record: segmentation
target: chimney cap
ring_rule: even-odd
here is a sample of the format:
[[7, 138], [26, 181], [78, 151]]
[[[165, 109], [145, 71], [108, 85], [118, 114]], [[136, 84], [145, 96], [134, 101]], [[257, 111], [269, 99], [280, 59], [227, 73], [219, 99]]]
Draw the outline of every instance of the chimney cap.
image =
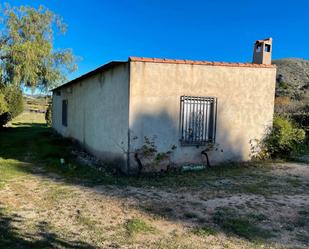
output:
[[272, 43], [272, 38], [271, 37], [267, 38], [258, 40], [256, 40], [255, 44], [268, 42], [271, 43]]

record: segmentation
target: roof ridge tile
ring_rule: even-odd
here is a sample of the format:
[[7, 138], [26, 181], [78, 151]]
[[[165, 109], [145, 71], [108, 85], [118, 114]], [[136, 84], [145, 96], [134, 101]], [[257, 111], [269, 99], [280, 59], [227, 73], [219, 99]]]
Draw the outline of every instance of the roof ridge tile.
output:
[[161, 63], [182, 64], [204, 65], [219, 66], [238, 67], [242, 67], [263, 68], [276, 68], [276, 65], [257, 64], [253, 63], [232, 62], [220, 62], [208, 61], [190, 60], [174, 59], [162, 58], [164, 59], [156, 58], [136, 57], [131, 56], [133, 57], [129, 57], [129, 61], [136, 62], [144, 62]]

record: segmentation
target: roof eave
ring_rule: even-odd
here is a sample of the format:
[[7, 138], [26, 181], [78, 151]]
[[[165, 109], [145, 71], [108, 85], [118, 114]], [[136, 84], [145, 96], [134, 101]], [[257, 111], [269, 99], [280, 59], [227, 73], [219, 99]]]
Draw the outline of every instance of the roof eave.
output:
[[86, 79], [92, 76], [105, 71], [116, 66], [127, 63], [127, 61], [112, 61], [91, 71], [76, 78], [55, 88], [51, 89], [51, 91], [59, 90], [60, 89], [64, 87], [67, 87], [81, 80]]

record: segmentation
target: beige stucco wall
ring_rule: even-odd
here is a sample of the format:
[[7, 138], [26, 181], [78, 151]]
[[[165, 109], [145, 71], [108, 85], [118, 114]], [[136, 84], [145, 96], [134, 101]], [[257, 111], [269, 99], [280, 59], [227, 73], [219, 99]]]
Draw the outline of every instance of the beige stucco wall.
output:
[[[128, 64], [125, 63], [102, 72], [76, 83], [69, 87], [61, 88], [61, 96], [57, 96], [54, 91], [53, 98], [53, 128], [63, 136], [73, 138], [77, 140], [90, 152], [98, 157], [115, 163], [121, 167], [126, 167], [126, 152], [128, 148], [128, 79], [129, 76]], [[68, 99], [68, 127], [62, 125], [62, 99]]]
[[143, 144], [144, 136], [150, 137], [157, 136], [155, 141], [160, 152], [166, 152], [174, 145], [178, 146], [171, 158], [174, 163], [202, 163], [202, 157], [200, 153], [205, 147], [188, 147], [181, 146], [179, 140], [180, 136], [179, 129], [180, 95], [218, 97], [217, 127], [216, 140], [219, 150], [210, 154], [211, 164], [226, 161], [244, 161], [250, 159], [250, 139], [261, 139], [267, 128], [272, 124], [274, 101], [276, 68], [234, 67], [199, 65], [145, 62], [130, 62], [130, 105], [129, 109], [130, 151], [140, 148]]

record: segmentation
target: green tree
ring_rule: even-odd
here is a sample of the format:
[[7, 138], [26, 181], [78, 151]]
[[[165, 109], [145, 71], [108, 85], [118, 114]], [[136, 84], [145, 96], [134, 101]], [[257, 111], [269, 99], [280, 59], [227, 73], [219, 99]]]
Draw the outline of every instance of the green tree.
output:
[[1, 115], [6, 112], [8, 111], [8, 105], [5, 99], [5, 98], [4, 94], [0, 91], [0, 115]]
[[37, 87], [46, 90], [62, 82], [65, 78], [66, 73], [76, 70], [76, 60], [70, 49], [55, 49], [53, 44], [55, 31], [60, 31], [63, 35], [66, 31], [66, 26], [60, 17], [51, 11], [42, 6], [37, 9], [27, 6], [11, 7], [7, 3], [2, 11], [0, 23], [2, 28], [0, 35], [0, 63], [1, 71], [0, 75], [2, 84], [7, 84], [22, 85], [33, 88]]
[[[66, 31], [66, 26], [62, 21], [61, 17], [44, 7], [35, 8], [27, 6], [13, 7], [7, 4], [1, 9], [0, 24], [0, 118], [5, 116], [5, 120], [12, 118], [19, 114], [22, 109], [22, 96], [21, 89], [24, 87], [46, 91], [58, 85], [66, 79], [66, 74], [77, 69], [76, 58], [70, 49], [58, 49], [54, 48], [55, 31], [63, 35]], [[6, 122], [0, 120], [2, 124]]]

